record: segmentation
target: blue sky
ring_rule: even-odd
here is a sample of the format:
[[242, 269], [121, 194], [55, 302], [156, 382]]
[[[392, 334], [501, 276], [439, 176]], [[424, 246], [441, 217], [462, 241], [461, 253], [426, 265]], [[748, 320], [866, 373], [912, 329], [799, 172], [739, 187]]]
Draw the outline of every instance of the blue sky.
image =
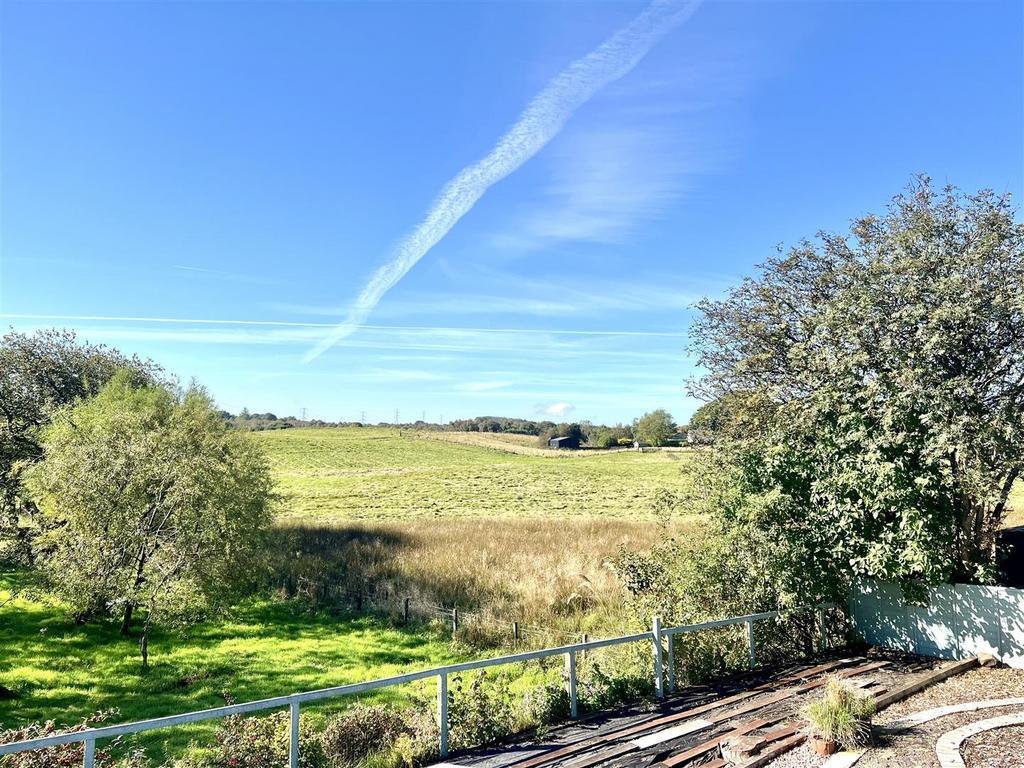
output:
[[880, 208], [918, 172], [971, 189], [1024, 192], [1024, 4], [1017, 2], [707, 2], [650, 8], [643, 3], [17, 2], [4, 1], [0, 13], [0, 323], [18, 328], [72, 326], [85, 338], [155, 358], [180, 378], [207, 384], [222, 406], [337, 419], [381, 420], [499, 415], [614, 422], [663, 406], [683, 421], [694, 408], [683, 383], [695, 371], [684, 349], [694, 301], [723, 293], [776, 248]]

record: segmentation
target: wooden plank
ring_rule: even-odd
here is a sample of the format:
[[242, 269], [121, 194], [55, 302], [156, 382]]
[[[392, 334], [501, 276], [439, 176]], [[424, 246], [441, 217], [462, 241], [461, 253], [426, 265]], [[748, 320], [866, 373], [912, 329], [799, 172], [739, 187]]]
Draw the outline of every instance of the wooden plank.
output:
[[796, 695], [795, 689], [791, 689], [786, 690], [771, 694], [765, 698], [756, 700], [718, 714], [710, 718], [717, 723], [722, 723], [735, 718], [763, 708], [787, 699]]
[[845, 658], [828, 662], [766, 682], [748, 690], [722, 698], [670, 715], [653, 717], [634, 725], [589, 737], [560, 748], [511, 764], [506, 768], [537, 768], [611, 741], [639, 734], [647, 730], [698, 715], [723, 706], [752, 697], [759, 692], [776, 688], [781, 684], [803, 679], [809, 676], [823, 673], [854, 662], [854, 658]]
[[677, 754], [666, 757], [659, 764], [668, 768], [672, 768], [714, 749], [727, 739], [736, 736], [741, 736], [769, 725], [771, 721], [754, 719], [716, 737]]
[[657, 731], [649, 735], [640, 737], [632, 742], [641, 750], [694, 733], [700, 730], [705, 730], [713, 727], [715, 723], [709, 720], [696, 719], [687, 721], [679, 725]]
[[607, 748], [581, 757], [564, 764], [564, 768], [590, 768], [601, 763], [638, 751], [634, 742], [625, 742]]
[[978, 657], [974, 657], [957, 663], [929, 675], [919, 681], [876, 697], [876, 708], [880, 710], [892, 704], [902, 700], [934, 684], [967, 671], [979, 665]]
[[765, 743], [771, 743], [795, 734], [799, 731], [799, 727], [795, 725], [787, 725], [766, 733], [764, 736]]
[[[718, 699], [706, 704], [695, 707], [673, 715], [648, 719], [639, 724], [588, 737], [568, 745], [519, 762], [510, 764], [507, 768], [534, 768], [565, 757], [569, 757], [592, 747], [607, 743], [612, 740], [637, 734], [661, 724], [672, 722], [702, 713], [718, 706], [733, 698], [729, 696], [725, 699]], [[737, 700], [754, 694], [748, 692], [744, 692], [736, 695]]]
[[744, 757], [748, 757], [762, 752], [766, 746], [785, 738], [792, 736], [798, 732], [798, 726], [788, 725], [758, 736], [749, 736], [741, 738], [736, 743], [730, 742], [724, 742], [722, 746], [722, 756], [727, 760], [738, 761]]
[[743, 763], [739, 764], [736, 768], [760, 768], [786, 752], [803, 743], [806, 739], [806, 734], [798, 733], [765, 750], [760, 754]]
[[[880, 661], [861, 665], [853, 668], [843, 670], [835, 674], [841, 679], [845, 679], [859, 675], [889, 665], [889, 661]], [[824, 686], [828, 677], [821, 677], [821, 678], [804, 683], [796, 687], [799, 694]]]

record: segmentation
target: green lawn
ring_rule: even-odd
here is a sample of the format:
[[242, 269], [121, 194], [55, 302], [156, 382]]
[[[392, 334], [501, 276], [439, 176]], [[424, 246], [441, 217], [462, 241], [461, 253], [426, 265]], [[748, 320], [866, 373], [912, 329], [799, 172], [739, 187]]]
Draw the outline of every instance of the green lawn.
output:
[[[453, 647], [441, 633], [428, 628], [406, 631], [366, 617], [334, 617], [295, 612], [285, 603], [267, 600], [252, 600], [234, 610], [229, 618], [195, 626], [182, 633], [157, 633], [151, 644], [151, 670], [141, 674], [136, 641], [119, 637], [116, 624], [103, 622], [76, 627], [58, 606], [19, 600], [0, 608], [0, 684], [17, 694], [15, 699], [0, 699], [0, 728], [48, 718], [70, 724], [99, 709], [118, 707], [121, 713], [114, 721], [136, 720], [222, 705], [225, 692], [240, 702], [375, 678], [466, 659], [466, 653]], [[161, 731], [140, 742], [159, 755], [182, 748], [193, 737], [209, 742], [216, 721], [207, 724]], [[388, 699], [408, 699], [429, 682], [387, 689], [379, 695]], [[8, 598], [14, 576], [0, 576], [0, 604]], [[350, 699], [312, 709], [322, 713], [343, 708]]]
[[618, 452], [573, 458], [525, 455], [419, 437], [414, 432], [372, 428], [333, 428], [310, 430], [286, 430], [257, 433], [253, 436], [268, 450], [282, 491], [289, 496], [285, 514], [325, 520], [405, 519], [427, 517], [527, 517], [532, 518], [607, 517], [651, 519], [655, 495], [662, 489], [682, 490], [688, 483], [682, 472], [691, 455], [686, 452]]

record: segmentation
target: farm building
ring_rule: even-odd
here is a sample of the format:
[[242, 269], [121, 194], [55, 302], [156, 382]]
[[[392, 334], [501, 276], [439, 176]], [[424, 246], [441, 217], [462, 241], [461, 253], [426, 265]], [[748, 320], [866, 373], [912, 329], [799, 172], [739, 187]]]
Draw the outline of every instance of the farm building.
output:
[[548, 440], [548, 445], [550, 448], [563, 449], [579, 449], [580, 445], [579, 437], [565, 436], [563, 437], [553, 437]]

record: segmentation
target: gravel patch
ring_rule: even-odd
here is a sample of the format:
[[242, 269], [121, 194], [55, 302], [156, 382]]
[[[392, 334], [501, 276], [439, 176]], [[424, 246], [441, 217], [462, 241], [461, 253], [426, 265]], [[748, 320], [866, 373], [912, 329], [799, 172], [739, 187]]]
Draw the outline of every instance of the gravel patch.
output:
[[1019, 768], [1024, 760], [1024, 726], [1013, 726], [984, 732], [968, 740], [962, 750], [968, 768]]
[[[979, 668], [946, 680], [887, 708], [878, 714], [875, 719], [876, 723], [885, 724], [912, 713], [941, 706], [993, 699], [997, 699], [1024, 696], [1024, 670], [1005, 668]], [[976, 716], [969, 719], [973, 721], [982, 717]], [[945, 717], [937, 722], [944, 723]]]
[[[1010, 706], [944, 716], [906, 731], [889, 731], [876, 727], [875, 744], [857, 764], [855, 768], [938, 768], [939, 764], [935, 754], [935, 743], [940, 735], [968, 723], [1021, 711], [1021, 706]], [[875, 724], [884, 725], [909, 714], [936, 707], [992, 699], [1024, 697], [1024, 671], [1005, 668], [979, 668], [944, 681], [887, 708], [876, 715]], [[964, 752], [968, 768], [1021, 768], [1024, 764], [1024, 726], [1014, 726], [980, 734], [966, 741]], [[804, 744], [769, 764], [771, 768], [821, 768], [827, 759], [812, 754]], [[898, 686], [898, 680], [892, 679], [892, 687]]]
[[[939, 764], [935, 754], [935, 744], [938, 737], [949, 731], [976, 721], [1021, 711], [1019, 705], [944, 716], [904, 731], [887, 732], [884, 728], [877, 729], [876, 744], [857, 764], [857, 768], [937, 768]], [[884, 710], [876, 715], [875, 722], [881, 726], [909, 714], [936, 707], [984, 700], [1024, 696], [1024, 671], [1005, 668], [980, 668], [946, 680]], [[1000, 768], [1004, 765], [1012, 765], [1017, 768], [1022, 766], [1021, 751], [1011, 749], [1007, 763], [967, 762], [968, 768]], [[972, 743], [982, 744], [992, 739], [991, 753], [997, 753], [998, 745], [1002, 743], [998, 734], [1007, 732], [1012, 729], [1001, 729], [988, 733], [980, 734], [967, 742], [969, 748]]]

